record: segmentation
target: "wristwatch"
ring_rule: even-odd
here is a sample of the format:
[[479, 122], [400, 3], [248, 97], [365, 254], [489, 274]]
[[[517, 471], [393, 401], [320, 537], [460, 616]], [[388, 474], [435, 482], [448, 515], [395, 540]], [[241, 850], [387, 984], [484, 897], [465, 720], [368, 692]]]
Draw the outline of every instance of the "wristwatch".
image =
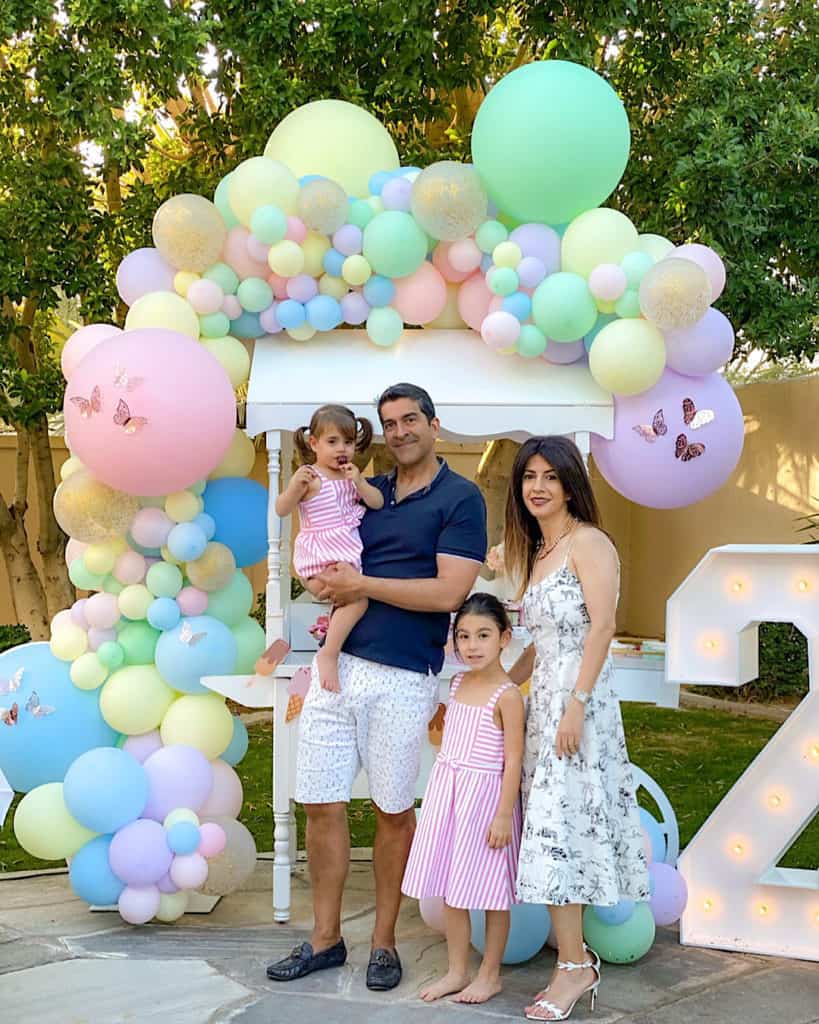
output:
[[590, 695], [588, 692], [577, 690], [579, 689], [573, 689], [571, 692], [571, 696], [573, 697], [583, 705], [585, 706], [589, 699]]

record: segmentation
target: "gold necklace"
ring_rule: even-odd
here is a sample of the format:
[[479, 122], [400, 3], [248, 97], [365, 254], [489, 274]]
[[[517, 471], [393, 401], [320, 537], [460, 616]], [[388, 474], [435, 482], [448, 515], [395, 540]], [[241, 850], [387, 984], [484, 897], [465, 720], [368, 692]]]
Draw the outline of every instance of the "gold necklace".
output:
[[546, 546], [543, 539], [539, 542], [536, 551], [536, 560], [542, 560], [547, 557], [556, 547], [573, 529], [576, 524], [576, 520], [571, 516], [569, 522], [566, 527], [550, 545]]

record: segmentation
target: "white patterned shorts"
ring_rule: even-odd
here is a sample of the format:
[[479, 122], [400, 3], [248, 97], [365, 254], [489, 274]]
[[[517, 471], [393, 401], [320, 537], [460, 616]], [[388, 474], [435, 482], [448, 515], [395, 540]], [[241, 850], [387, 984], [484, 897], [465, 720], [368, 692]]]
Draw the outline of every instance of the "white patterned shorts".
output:
[[428, 724], [437, 705], [438, 682], [435, 676], [377, 663], [342, 653], [339, 658], [340, 693], [321, 689], [314, 659], [310, 686], [300, 718], [295, 799], [301, 803], [318, 804], [350, 801], [354, 780], [362, 765], [367, 773], [371, 800], [386, 814], [398, 814], [413, 806], [422, 745], [426, 741]]

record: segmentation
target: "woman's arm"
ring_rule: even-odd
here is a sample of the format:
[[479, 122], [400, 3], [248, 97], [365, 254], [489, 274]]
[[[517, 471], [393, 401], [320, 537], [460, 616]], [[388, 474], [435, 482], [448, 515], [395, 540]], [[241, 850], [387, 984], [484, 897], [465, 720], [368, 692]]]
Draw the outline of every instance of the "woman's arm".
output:
[[523, 685], [531, 676], [533, 670], [535, 657], [535, 647], [533, 643], [527, 646], [507, 673], [510, 679], [519, 687]]
[[487, 837], [488, 845], [494, 849], [503, 848], [512, 841], [512, 825], [514, 808], [520, 792], [524, 735], [524, 704], [519, 689], [505, 691], [496, 705], [504, 733], [504, 751], [505, 763], [500, 796], [497, 809]]

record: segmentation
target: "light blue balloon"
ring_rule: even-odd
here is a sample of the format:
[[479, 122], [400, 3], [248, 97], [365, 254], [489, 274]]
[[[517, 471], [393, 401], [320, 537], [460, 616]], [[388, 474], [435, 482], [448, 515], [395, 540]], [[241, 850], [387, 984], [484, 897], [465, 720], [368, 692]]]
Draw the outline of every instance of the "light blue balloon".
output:
[[526, 320], [531, 314], [531, 298], [524, 292], [518, 291], [504, 297], [501, 306], [502, 310], [510, 313], [522, 322]]
[[339, 277], [341, 276], [343, 264], [346, 258], [344, 255], [334, 248], [330, 248], [324, 255], [323, 260], [323, 267], [326, 272], [332, 276]]
[[170, 686], [185, 693], [198, 694], [209, 692], [199, 681], [202, 675], [224, 675], [233, 673], [237, 659], [237, 646], [235, 638], [227, 626], [210, 615], [184, 617], [179, 624], [171, 630], [164, 632], [157, 643], [155, 659], [158, 672]]
[[[216, 525], [212, 517], [203, 511], [192, 521], [202, 529], [205, 534], [208, 541], [212, 540], [215, 533]], [[201, 494], [204, 493], [205, 487], [203, 487]]]
[[249, 738], [246, 726], [238, 716], [234, 716], [233, 721], [234, 727], [233, 736], [226, 750], [220, 755], [220, 759], [233, 766], [239, 763], [244, 757], [247, 751], [249, 744]]
[[184, 522], [178, 524], [171, 529], [166, 542], [168, 549], [173, 556], [181, 562], [193, 561], [199, 558], [204, 552], [208, 542], [206, 534], [202, 528], [196, 522]]
[[173, 629], [179, 622], [181, 615], [179, 607], [175, 599], [168, 597], [161, 597], [154, 600], [148, 608], [147, 615], [147, 621], [153, 628], [163, 631]]
[[[515, 904], [510, 909], [511, 913], [510, 930], [502, 960], [502, 964], [518, 964], [531, 959], [541, 950], [547, 939], [551, 926], [551, 920], [547, 907], [539, 904]], [[483, 954], [485, 947], [485, 912], [481, 910], [470, 910], [472, 933], [471, 941], [474, 948]]]
[[226, 545], [233, 553], [238, 568], [254, 565], [266, 557], [268, 548], [267, 533], [267, 514], [268, 496], [267, 489], [256, 481], [243, 477], [223, 477], [209, 482], [203, 496], [205, 512], [213, 518], [216, 524], [213, 540]]
[[623, 899], [613, 906], [594, 907], [594, 913], [601, 922], [608, 925], [618, 925], [627, 921], [633, 914], [635, 907], [635, 901], [628, 899]]
[[180, 821], [171, 826], [167, 833], [167, 845], [175, 854], [182, 855], [192, 854], [196, 851], [201, 841], [200, 829], [190, 821]]
[[650, 840], [652, 851], [652, 859], [656, 862], [664, 862], [667, 848], [666, 839], [660, 825], [652, 815], [644, 808], [640, 808], [639, 811], [641, 825], [648, 835]]
[[343, 315], [339, 301], [328, 295], [319, 294], [315, 296], [306, 303], [306, 311], [308, 322], [319, 331], [329, 331], [338, 326], [343, 320]]
[[293, 299], [285, 299], [276, 306], [276, 317], [283, 328], [288, 329], [295, 329], [302, 325], [306, 319], [306, 311], [303, 304]]
[[[85, 691], [74, 686], [69, 676], [70, 664], [54, 657], [47, 642], [33, 642], [13, 647], [0, 654], [0, 679], [9, 687], [17, 683], [19, 688], [2, 696], [2, 704], [7, 707], [18, 704], [18, 717], [16, 726], [0, 725], [0, 767], [14, 791], [23, 793], [48, 782], [62, 782], [69, 767], [80, 755], [93, 748], [114, 746], [118, 733], [103, 720], [99, 707], [99, 690]], [[36, 716], [32, 711], [38, 705], [41, 713]]]
[[109, 863], [109, 850], [113, 835], [100, 835], [88, 841], [71, 858], [69, 877], [71, 887], [78, 897], [93, 905], [108, 906], [115, 904], [126, 885], [113, 873]]
[[143, 766], [132, 754], [116, 747], [102, 747], [85, 752], [73, 762], [65, 775], [63, 793], [66, 807], [75, 819], [87, 828], [97, 833], [112, 833], [140, 817], [148, 799], [149, 781]]
[[380, 171], [373, 174], [370, 178], [368, 183], [368, 187], [371, 195], [380, 195], [384, 185], [393, 177], [393, 172], [389, 171]]
[[372, 275], [363, 286], [363, 293], [364, 297], [371, 307], [380, 307], [389, 305], [395, 295], [396, 290], [395, 285], [391, 279], [380, 275]]
[[229, 333], [235, 337], [248, 339], [260, 337], [266, 333], [260, 322], [259, 314], [245, 311], [237, 318], [230, 321], [229, 330], [224, 332], [225, 334]]

